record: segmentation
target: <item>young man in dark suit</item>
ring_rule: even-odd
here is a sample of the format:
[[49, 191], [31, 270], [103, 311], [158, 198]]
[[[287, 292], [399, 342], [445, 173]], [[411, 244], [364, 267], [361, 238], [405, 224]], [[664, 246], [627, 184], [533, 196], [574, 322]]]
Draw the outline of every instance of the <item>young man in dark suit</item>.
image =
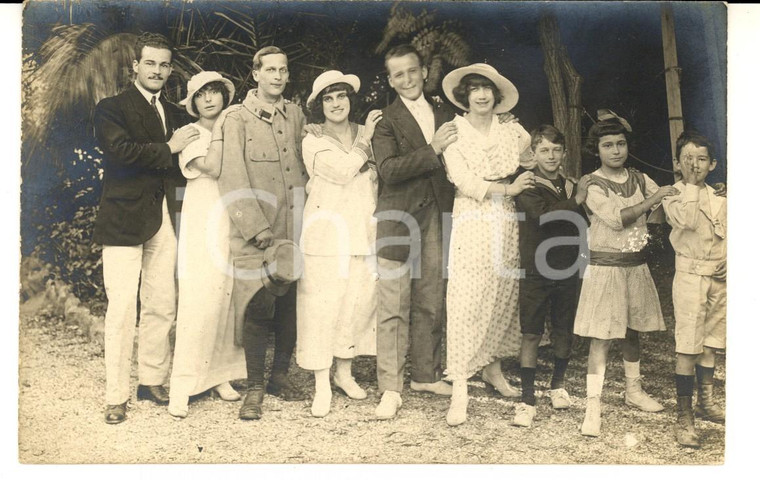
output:
[[132, 358], [138, 289], [140, 296], [140, 312], [138, 360], [138, 399], [148, 399], [160, 404], [168, 404], [168, 395], [163, 386], [169, 374], [170, 351], [168, 334], [175, 317], [176, 305], [175, 290], [176, 238], [169, 207], [173, 206], [176, 187], [183, 185], [175, 154], [199, 136], [197, 130], [189, 125], [176, 130], [181, 120], [181, 110], [163, 98], [161, 91], [172, 71], [172, 49], [167, 39], [161, 35], [146, 33], [139, 36], [135, 46], [136, 58], [133, 62], [136, 82], [119, 95], [103, 99], [97, 106], [94, 119], [96, 136], [103, 153], [103, 190], [94, 230], [94, 241], [103, 245], [104, 283], [108, 300], [105, 323], [106, 402], [105, 422], [113, 424], [126, 420], [126, 405], [130, 395], [129, 382]]
[[[405, 359], [411, 341], [411, 386], [413, 390], [451, 396], [451, 385], [441, 380], [441, 345], [444, 316], [444, 233], [443, 214], [452, 210], [455, 187], [448, 181], [440, 156], [447, 146], [456, 140], [456, 128], [452, 121], [454, 115], [453, 110], [441, 102], [426, 98], [422, 93], [427, 71], [418, 52], [411, 45], [400, 45], [390, 50], [385, 57], [389, 83], [399, 95], [383, 112], [383, 119], [378, 123], [372, 143], [381, 182], [376, 214], [378, 220], [377, 239], [378, 270], [380, 275], [378, 298], [377, 355], [378, 388], [383, 396], [375, 412], [378, 419], [393, 419], [401, 405]], [[398, 236], [410, 240], [400, 244]]]

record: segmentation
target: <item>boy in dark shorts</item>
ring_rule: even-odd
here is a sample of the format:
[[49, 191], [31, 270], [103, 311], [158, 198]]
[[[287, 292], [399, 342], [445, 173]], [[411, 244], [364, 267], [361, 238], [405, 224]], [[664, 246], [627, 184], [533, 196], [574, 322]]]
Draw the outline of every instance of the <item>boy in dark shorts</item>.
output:
[[524, 191], [516, 197], [517, 210], [526, 216], [519, 224], [521, 267], [526, 273], [520, 284], [520, 316], [522, 339], [520, 359], [521, 365], [522, 399], [516, 408], [513, 426], [530, 427], [536, 413], [535, 378], [538, 349], [543, 334], [546, 314], [551, 312], [551, 342], [554, 353], [554, 368], [549, 394], [554, 409], [567, 409], [570, 405], [570, 398], [563, 385], [572, 345], [573, 326], [579, 289], [579, 277], [585, 263], [580, 254], [580, 244], [586, 249], [585, 235], [587, 226], [581, 205], [585, 201], [588, 181], [582, 179], [578, 185], [560, 174], [559, 169], [565, 154], [565, 138], [554, 126], [542, 125], [531, 133], [531, 147], [537, 164], [534, 170], [537, 187]]

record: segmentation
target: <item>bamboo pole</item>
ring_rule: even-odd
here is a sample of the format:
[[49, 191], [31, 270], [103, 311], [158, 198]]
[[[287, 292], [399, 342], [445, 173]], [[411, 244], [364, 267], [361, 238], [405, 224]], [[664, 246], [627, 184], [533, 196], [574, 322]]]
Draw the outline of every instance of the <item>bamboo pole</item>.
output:
[[681, 70], [678, 66], [673, 11], [671, 6], [664, 3], [661, 7], [661, 15], [663, 48], [665, 68], [666, 89], [667, 95], [669, 124], [671, 144], [671, 153], [673, 161], [674, 176], [676, 171], [675, 166], [675, 160], [676, 142], [679, 136], [683, 132], [684, 126], [680, 90], [680, 74]]

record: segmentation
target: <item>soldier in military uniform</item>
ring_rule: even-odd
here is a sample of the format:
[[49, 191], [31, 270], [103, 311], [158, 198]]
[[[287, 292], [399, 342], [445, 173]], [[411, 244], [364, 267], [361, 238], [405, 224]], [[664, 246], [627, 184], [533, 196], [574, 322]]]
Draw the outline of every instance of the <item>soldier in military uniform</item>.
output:
[[[301, 157], [302, 132], [305, 123], [302, 109], [281, 97], [289, 77], [287, 56], [281, 49], [271, 46], [260, 49], [253, 57], [253, 77], [259, 87], [249, 91], [241, 107], [228, 113], [221, 129], [223, 162], [218, 182], [222, 199], [231, 218], [230, 247], [237, 284], [247, 271], [238, 267], [247, 263], [245, 259], [258, 258], [276, 240], [297, 240], [300, 235], [300, 225], [305, 197], [304, 188], [308, 179]], [[289, 381], [287, 374], [296, 339], [296, 287], [290, 284], [283, 296], [267, 296], [274, 309], [250, 300], [254, 293], [244, 288], [235, 288], [233, 296], [245, 295], [246, 299], [233, 298], [233, 313], [238, 321], [243, 323], [243, 344], [247, 361], [248, 391], [239, 413], [240, 419], [251, 420], [260, 419], [264, 390], [264, 369], [267, 340], [272, 329], [275, 334], [275, 349], [270, 378], [266, 386], [266, 392], [288, 401], [305, 400], [305, 394]]]

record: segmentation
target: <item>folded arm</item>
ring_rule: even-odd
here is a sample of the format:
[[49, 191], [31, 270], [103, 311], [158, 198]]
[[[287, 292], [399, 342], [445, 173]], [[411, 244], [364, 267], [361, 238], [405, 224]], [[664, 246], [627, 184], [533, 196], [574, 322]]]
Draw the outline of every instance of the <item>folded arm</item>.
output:
[[495, 182], [486, 181], [481, 177], [474, 174], [467, 166], [467, 161], [463, 152], [459, 149], [457, 143], [449, 146], [444, 155], [447, 174], [449, 179], [461, 193], [478, 201], [483, 201], [489, 193], [489, 189], [493, 191], [497, 188], [504, 192], [504, 185], [499, 185]]
[[303, 142], [303, 157], [305, 166], [310, 177], [319, 177], [336, 184], [345, 184], [351, 181], [362, 169], [371, 157], [371, 149], [369, 144], [361, 138], [356, 145], [348, 152], [326, 144], [326, 140], [317, 138], [311, 135], [307, 135]]
[[672, 227], [677, 228], [691, 230], [696, 230], [699, 216], [699, 186], [687, 184], [681, 194], [665, 198], [662, 203], [665, 213], [667, 221]]

